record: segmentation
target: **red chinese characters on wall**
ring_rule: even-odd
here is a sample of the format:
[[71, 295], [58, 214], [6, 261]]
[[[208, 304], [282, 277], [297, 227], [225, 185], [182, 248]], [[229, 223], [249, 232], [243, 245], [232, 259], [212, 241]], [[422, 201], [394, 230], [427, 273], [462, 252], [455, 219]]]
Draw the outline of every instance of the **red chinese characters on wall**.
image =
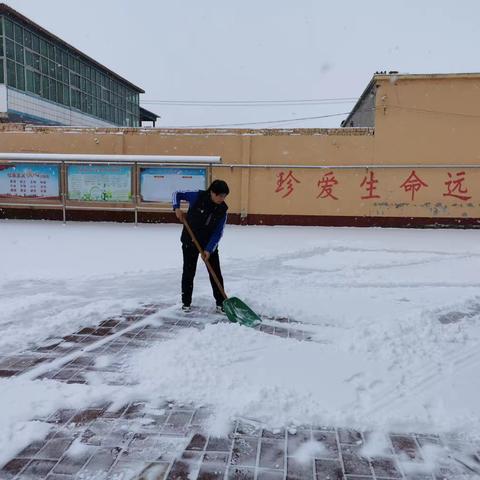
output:
[[456, 179], [450, 172], [446, 172], [449, 178], [450, 179], [443, 183], [447, 186], [447, 193], [443, 193], [443, 196], [456, 198], [460, 199], [464, 201], [468, 200], [472, 197], [468, 195], [468, 188], [464, 187], [463, 183], [465, 179], [465, 172], [456, 172]]
[[275, 193], [284, 192], [282, 199], [288, 196], [292, 193], [294, 189], [295, 183], [300, 184], [301, 182], [294, 176], [291, 170], [286, 175], [283, 171], [277, 174], [277, 178], [276, 187]]
[[317, 186], [320, 190], [320, 192], [317, 196], [317, 198], [331, 198], [335, 200], [339, 199], [333, 195], [333, 187], [339, 183], [334, 176], [333, 172], [328, 172], [317, 182]]
[[[447, 172], [448, 179], [444, 182], [445, 188], [442, 197], [451, 197], [465, 201], [469, 200], [472, 198], [465, 183], [466, 179], [466, 171], [460, 171], [458, 172]], [[335, 190], [339, 182], [332, 170], [322, 176], [316, 183], [318, 192], [316, 199], [328, 199], [339, 200]], [[378, 191], [377, 192], [380, 182], [376, 177], [374, 171], [367, 171], [359, 185], [360, 189], [359, 196], [361, 200], [378, 199], [382, 198]], [[286, 198], [294, 192], [296, 186], [302, 184], [295, 176], [292, 170], [279, 172], [276, 176], [276, 186], [275, 193], [282, 193], [281, 197]], [[408, 176], [399, 187], [409, 194], [412, 201], [414, 201], [416, 193], [425, 188], [429, 188], [429, 185], [421, 174], [417, 174], [416, 170], [412, 170]]]
[[411, 200], [414, 200], [415, 193], [419, 191], [422, 188], [428, 187], [428, 184], [419, 178], [419, 177], [413, 169], [409, 176], [399, 187], [404, 188], [405, 192], [411, 192]]
[[361, 199], [370, 199], [381, 198], [380, 195], [374, 193], [377, 188], [378, 180], [374, 177], [374, 172], [370, 171], [368, 176], [366, 175], [360, 185], [360, 187], [365, 188], [367, 192], [367, 195], [363, 196], [361, 196]]

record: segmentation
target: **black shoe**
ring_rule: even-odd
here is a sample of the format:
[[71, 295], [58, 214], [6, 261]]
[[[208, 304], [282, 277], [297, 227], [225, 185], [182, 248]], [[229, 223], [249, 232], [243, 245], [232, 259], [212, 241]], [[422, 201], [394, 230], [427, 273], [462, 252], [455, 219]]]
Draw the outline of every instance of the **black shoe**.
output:
[[216, 313], [223, 314], [225, 314], [225, 311], [223, 305], [217, 305], [216, 308]]
[[184, 305], [181, 307], [183, 312], [188, 313], [192, 312], [191, 311], [191, 306], [189, 305]]

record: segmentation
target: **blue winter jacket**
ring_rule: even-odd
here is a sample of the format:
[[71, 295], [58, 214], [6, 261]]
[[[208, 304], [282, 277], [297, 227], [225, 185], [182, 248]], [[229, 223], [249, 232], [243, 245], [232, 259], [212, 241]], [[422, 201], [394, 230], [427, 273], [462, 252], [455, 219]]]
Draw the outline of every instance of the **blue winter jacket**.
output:
[[[173, 209], [180, 208], [180, 202], [185, 201], [189, 203], [189, 209], [187, 215], [187, 219], [203, 249], [210, 253], [215, 251], [221, 238], [222, 238], [225, 225], [227, 221], [227, 207], [225, 203], [217, 205], [209, 199], [209, 192], [201, 190], [195, 191], [175, 191], [172, 197], [172, 203]], [[188, 233], [184, 230], [182, 233], [182, 241], [189, 241]], [[196, 207], [198, 202], [202, 202], [201, 210], [197, 211]]]

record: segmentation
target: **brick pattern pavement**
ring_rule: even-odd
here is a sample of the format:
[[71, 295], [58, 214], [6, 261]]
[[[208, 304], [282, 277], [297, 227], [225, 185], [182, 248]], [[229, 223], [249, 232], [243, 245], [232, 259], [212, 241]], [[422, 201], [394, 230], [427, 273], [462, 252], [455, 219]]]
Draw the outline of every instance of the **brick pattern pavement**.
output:
[[161, 306], [157, 305], [147, 305], [130, 312], [126, 312], [121, 316], [108, 319], [102, 322], [96, 328], [84, 328], [72, 334], [59, 338], [52, 338], [40, 345], [14, 355], [6, 356], [0, 356], [0, 378], [12, 377], [23, 374], [34, 367], [60, 359], [70, 354], [74, 354], [102, 339], [124, 330], [133, 324], [154, 313]]
[[[94, 405], [84, 411], [60, 410], [45, 418], [37, 419], [51, 424], [51, 431], [44, 440], [32, 443], [0, 470], [0, 480], [210, 480], [328, 480], [393, 479], [428, 480], [480, 478], [480, 451], [466, 459], [462, 452], [473, 450], [471, 445], [466, 446], [451, 439], [429, 435], [393, 433], [389, 435], [390, 448], [382, 457], [366, 457], [361, 450], [370, 432], [309, 425], [292, 429], [269, 432], [253, 422], [239, 419], [235, 421], [229, 434], [223, 438], [210, 438], [203, 427], [210, 414], [207, 408], [166, 402], [155, 410], [141, 402], [124, 405], [119, 411], [111, 411], [108, 404]], [[142, 319], [162, 309], [162, 305], [149, 305], [115, 318], [107, 319], [95, 328], [85, 328], [73, 334], [19, 354], [0, 359], [2, 377], [10, 377], [36, 371], [40, 365], [48, 366], [35, 378], [49, 378], [68, 383], [86, 383], [89, 372], [104, 372], [110, 384], [121, 384], [125, 381], [117, 373], [122, 354], [135, 349], [144, 348], [154, 341], [170, 338], [184, 328], [203, 328], [206, 322], [199, 320], [204, 314], [181, 317], [160, 314], [161, 324], [139, 323]], [[270, 318], [258, 329], [265, 333], [312, 342], [308, 332], [298, 329], [298, 323], [286, 319]], [[405, 460], [422, 468], [426, 458], [425, 453], [431, 444], [445, 449], [445, 459], [434, 474], [411, 473], [405, 470]], [[301, 462], [295, 454], [302, 445], [314, 441], [321, 442], [321, 451], [307, 453]], [[112, 355], [119, 361], [102, 368], [94, 366], [98, 357], [105, 354]], [[223, 321], [220, 317], [212, 317], [216, 322]], [[54, 368], [47, 368], [51, 361]]]

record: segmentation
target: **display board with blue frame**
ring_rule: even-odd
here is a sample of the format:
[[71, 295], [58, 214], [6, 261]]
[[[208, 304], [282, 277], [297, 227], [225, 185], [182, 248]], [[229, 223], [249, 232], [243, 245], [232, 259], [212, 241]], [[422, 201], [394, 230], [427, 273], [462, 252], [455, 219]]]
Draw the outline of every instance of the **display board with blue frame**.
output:
[[60, 170], [58, 165], [20, 164], [8, 164], [4, 165], [0, 165], [0, 198], [23, 198], [46, 199], [59, 199], [60, 195]]

